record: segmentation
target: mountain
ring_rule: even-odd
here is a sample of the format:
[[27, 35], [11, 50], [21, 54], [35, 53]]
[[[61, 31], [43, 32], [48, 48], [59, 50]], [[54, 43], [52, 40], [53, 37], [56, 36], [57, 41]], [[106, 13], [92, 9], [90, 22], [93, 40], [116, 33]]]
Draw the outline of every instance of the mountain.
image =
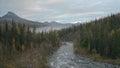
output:
[[17, 23], [22, 24], [33, 26], [40, 27], [44, 27], [44, 26], [53, 28], [53, 27], [57, 29], [61, 28], [59, 29], [63, 28], [67, 28], [73, 25], [73, 24], [68, 23], [64, 24], [54, 21], [48, 22], [41, 22], [31, 21], [20, 17], [16, 14], [12, 12], [8, 12], [8, 13], [1, 17], [0, 18], [0, 24], [5, 24], [7, 21], [8, 24], [12, 24], [12, 22], [19, 24]]
[[12, 12], [9, 12], [5, 15], [1, 17], [4, 18], [8, 18], [19, 19], [20, 17], [16, 15], [16, 14]]
[[50, 22], [49, 23], [50, 26], [63, 27], [67, 28], [68, 27], [72, 26], [74, 24], [68, 23], [63, 23], [65, 24], [54, 21], [52, 21]]
[[17, 23], [22, 24], [33, 26], [35, 25], [37, 27], [45, 26], [49, 24], [40, 23], [42, 22], [31, 21], [20, 17], [14, 13], [12, 12], [8, 12], [8, 13], [1, 17], [0, 20], [0, 24], [5, 24], [5, 22], [8, 22], [10, 24], [13, 22]]

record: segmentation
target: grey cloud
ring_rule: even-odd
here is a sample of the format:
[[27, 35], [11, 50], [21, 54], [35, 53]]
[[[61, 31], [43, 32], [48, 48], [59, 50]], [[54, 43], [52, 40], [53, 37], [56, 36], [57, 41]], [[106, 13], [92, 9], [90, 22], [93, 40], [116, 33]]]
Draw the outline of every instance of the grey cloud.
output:
[[12, 11], [18, 14], [18, 15], [23, 17], [24, 18], [25, 18], [37, 21], [54, 21], [52, 20], [63, 22], [63, 23], [68, 22], [75, 22], [79, 21], [83, 22], [93, 20], [93, 19], [103, 17], [108, 15], [109, 14], [114, 13], [118, 13], [120, 10], [120, 0], [0, 0], [0, 7], [1, 9], [0, 14], [1, 16], [7, 12], [8, 11]]

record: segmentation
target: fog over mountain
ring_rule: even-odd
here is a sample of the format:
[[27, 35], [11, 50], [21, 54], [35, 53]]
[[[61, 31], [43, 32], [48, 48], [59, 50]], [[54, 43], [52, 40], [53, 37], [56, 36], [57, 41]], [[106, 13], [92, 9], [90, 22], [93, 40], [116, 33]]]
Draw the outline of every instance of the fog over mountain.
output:
[[63, 28], [67, 28], [73, 25], [74, 24], [67, 23], [63, 24], [59, 22], [54, 21], [48, 22], [38, 22], [29, 20], [22, 18], [13, 12], [10, 12], [9, 10], [9, 12], [0, 18], [0, 24], [5, 24], [7, 22], [10, 26], [12, 23], [13, 22], [17, 24], [23, 24], [32, 26], [36, 25], [34, 26], [37, 27], [37, 32], [48, 31], [46, 32], [53, 30], [59, 30]]

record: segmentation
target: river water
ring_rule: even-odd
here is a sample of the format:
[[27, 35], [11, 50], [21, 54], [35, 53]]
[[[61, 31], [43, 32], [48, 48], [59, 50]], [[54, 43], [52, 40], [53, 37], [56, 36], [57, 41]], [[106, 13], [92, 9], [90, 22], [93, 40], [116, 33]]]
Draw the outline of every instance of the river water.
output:
[[74, 53], [73, 44], [72, 42], [63, 42], [61, 47], [55, 52], [54, 52], [52, 56], [50, 56], [48, 60], [48, 64], [50, 67], [51, 68], [120, 68], [120, 66], [116, 66], [111, 64], [103, 63], [93, 61], [87, 58], [85, 58], [79, 55], [77, 55]]

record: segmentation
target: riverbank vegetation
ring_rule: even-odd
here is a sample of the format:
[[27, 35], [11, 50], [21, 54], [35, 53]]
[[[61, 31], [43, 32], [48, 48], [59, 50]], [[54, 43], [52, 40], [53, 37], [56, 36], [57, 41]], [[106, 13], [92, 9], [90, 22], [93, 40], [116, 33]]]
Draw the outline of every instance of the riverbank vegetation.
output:
[[[20, 64], [18, 60], [20, 59], [22, 55], [26, 55], [26, 57], [28, 53], [30, 54], [29, 57], [32, 58], [30, 57], [34, 56], [33, 59], [35, 56], [34, 51], [36, 51], [41, 54], [40, 55], [42, 58], [39, 57], [39, 59], [38, 66], [34, 68], [47, 68], [46, 61], [46, 56], [47, 58], [49, 54], [53, 52], [53, 50], [54, 50], [59, 47], [60, 42], [58, 34], [56, 31], [52, 31], [48, 33], [43, 32], [41, 33], [36, 33], [36, 29], [34, 27], [31, 31], [31, 29], [28, 25], [20, 24], [16, 24], [13, 20], [11, 25], [8, 25], [9, 22], [7, 22], [4, 24], [0, 25], [0, 62], [1, 60], [0, 65], [0, 67], [3, 68], [26, 68], [30, 65], [27, 66], [28, 62], [26, 60], [24, 56], [23, 61], [24, 59], [25, 63]], [[28, 57], [27, 59], [29, 59]]]
[[[81, 24], [78, 26], [74, 26], [70, 28], [62, 30], [64, 31], [62, 32], [61, 30], [60, 35], [64, 38], [66, 36], [67, 38], [68, 36], [70, 40], [74, 41], [74, 48], [76, 53], [83, 54], [85, 56], [90, 57], [95, 60], [106, 62], [113, 63], [111, 64], [116, 64], [120, 65], [120, 14], [115, 14], [117, 15], [113, 15], [103, 18], [94, 20], [94, 21], [89, 22]], [[62, 36], [62, 34], [61, 33], [66, 33]]]

